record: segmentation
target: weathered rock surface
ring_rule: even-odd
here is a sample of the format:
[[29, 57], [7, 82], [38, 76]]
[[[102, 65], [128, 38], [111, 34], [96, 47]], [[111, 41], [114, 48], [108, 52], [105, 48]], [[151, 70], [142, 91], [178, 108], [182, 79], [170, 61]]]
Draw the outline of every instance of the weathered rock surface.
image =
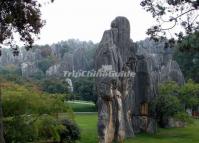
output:
[[66, 78], [65, 80], [67, 84], [68, 91], [71, 93], [72, 93], [74, 89], [72, 81], [70, 78]]
[[[56, 44], [40, 46], [35, 46], [27, 52], [24, 47], [18, 49], [20, 51], [18, 56], [13, 56], [12, 50], [8, 49], [2, 49], [2, 56], [0, 56], [0, 68], [4, 68], [11, 65], [16, 67], [19, 71], [23, 71], [22, 76], [30, 76], [38, 74], [45, 75], [50, 76], [57, 76], [61, 77], [64, 75], [64, 71], [83, 70], [89, 70], [93, 69], [93, 58], [96, 45], [90, 41], [88, 42], [84, 42], [77, 40], [70, 40], [66, 41], [63, 41]], [[41, 65], [48, 66], [46, 70], [41, 69]], [[36, 68], [25, 68], [25, 67], [29, 66], [30, 67], [30, 63]], [[29, 65], [25, 66], [25, 64]], [[38, 73], [38, 69], [39, 69], [39, 73]]]
[[[124, 77], [115, 77], [117, 78], [109, 77], [100, 78], [96, 78], [96, 88], [98, 95], [98, 117], [99, 115], [98, 124], [98, 130], [100, 143], [110, 143], [114, 141], [122, 142], [126, 137], [134, 137], [134, 132], [132, 126], [131, 118], [132, 112], [133, 106], [132, 108], [134, 97], [134, 92], [132, 87], [134, 82], [134, 78]], [[124, 17], [117, 17], [111, 24], [111, 29], [106, 31], [105, 31], [96, 53], [95, 67], [98, 71], [104, 67], [102, 66], [111, 66], [113, 71], [117, 72], [128, 71], [133, 71], [135, 68], [135, 55], [134, 57], [132, 42], [130, 38], [130, 25], [128, 20]]]
[[24, 77], [28, 77], [33, 75], [40, 71], [37, 67], [38, 66], [34, 63], [30, 62], [26, 62], [21, 64], [21, 68], [22, 76]]
[[147, 60], [148, 68], [148, 72], [150, 73], [155, 72], [157, 76], [158, 83], [162, 83], [168, 81], [174, 81], [181, 85], [182, 84], [184, 84], [184, 77], [179, 66], [177, 62], [173, 60], [172, 56], [173, 54], [173, 49], [171, 48], [165, 48], [165, 42], [163, 42], [155, 43], [155, 42], [148, 39], [145, 40], [140, 42], [138, 42], [137, 55], [143, 55]]
[[85, 58], [86, 55], [85, 50], [85, 48], [80, 48], [76, 50], [73, 56], [74, 68], [75, 71], [82, 70], [86, 70], [87, 66], [86, 56]]
[[165, 119], [164, 127], [167, 128], [182, 128], [186, 126], [186, 122], [184, 122], [180, 120], [170, 117], [169, 117]]
[[155, 133], [157, 130], [157, 123], [153, 114], [149, 110], [149, 104], [158, 94], [158, 85], [164, 82], [173, 80], [180, 84], [184, 84], [184, 77], [177, 63], [172, 60], [172, 50], [164, 48], [164, 43], [154, 43], [153, 41], [147, 40], [134, 44], [130, 38], [130, 25], [128, 21], [125, 17], [117, 17], [111, 24], [111, 29], [104, 32], [102, 39], [96, 51], [95, 60], [95, 70], [100, 71], [105, 69], [110, 70], [110, 66], [114, 72], [126, 72], [130, 71], [136, 73], [135, 77], [96, 77], [96, 89], [98, 96], [98, 131], [100, 143], [110, 143], [114, 141], [119, 141], [119, 142], [128, 137], [133, 137], [135, 133], [142, 132]]

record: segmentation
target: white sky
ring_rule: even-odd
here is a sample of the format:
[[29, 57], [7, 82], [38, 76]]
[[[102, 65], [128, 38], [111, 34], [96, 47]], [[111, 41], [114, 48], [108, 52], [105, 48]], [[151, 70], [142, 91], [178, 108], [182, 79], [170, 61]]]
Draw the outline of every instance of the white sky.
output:
[[140, 0], [55, 0], [54, 3], [43, 6], [42, 11], [42, 18], [46, 20], [46, 24], [41, 31], [40, 37], [41, 39], [36, 41], [36, 44], [51, 44], [63, 40], [71, 39], [72, 38], [82, 40], [87, 40], [85, 41], [91, 40], [95, 42], [99, 42], [101, 40], [104, 30], [109, 29], [112, 20], [117, 16], [124, 16], [128, 18], [130, 22], [131, 26], [131, 38], [135, 41], [145, 39], [146, 35], [146, 31], [150, 26], [154, 24], [155, 20], [152, 18], [151, 14], [144, 11], [140, 5]]

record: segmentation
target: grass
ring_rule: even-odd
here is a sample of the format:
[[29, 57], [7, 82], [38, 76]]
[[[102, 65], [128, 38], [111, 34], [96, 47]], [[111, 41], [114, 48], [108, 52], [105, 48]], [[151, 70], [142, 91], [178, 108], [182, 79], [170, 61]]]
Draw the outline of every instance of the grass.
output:
[[[195, 120], [194, 124], [187, 126], [189, 127], [183, 128], [163, 129], [159, 129], [158, 133], [156, 135], [152, 135], [144, 134], [144, 133], [136, 135], [136, 137], [131, 139], [127, 139], [124, 143], [199, 143], [199, 120]], [[96, 113], [94, 114], [79, 114], [75, 115], [75, 119], [81, 130], [81, 138], [80, 143], [96, 143], [98, 142], [97, 137], [97, 117]]]
[[75, 119], [80, 128], [81, 134], [81, 138], [80, 143], [95, 143], [99, 142], [97, 140], [97, 117], [96, 113], [92, 114], [77, 114], [75, 117]]
[[90, 102], [77, 101], [73, 102], [74, 101], [70, 102], [72, 101], [68, 102], [68, 105], [72, 108], [74, 112], [96, 112], [97, 110], [95, 106], [96, 105]]

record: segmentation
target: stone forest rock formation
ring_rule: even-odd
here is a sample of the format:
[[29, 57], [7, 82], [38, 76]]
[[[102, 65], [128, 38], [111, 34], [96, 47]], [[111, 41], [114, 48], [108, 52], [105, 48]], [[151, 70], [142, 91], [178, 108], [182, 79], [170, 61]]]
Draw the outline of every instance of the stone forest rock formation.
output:
[[[98, 124], [98, 130], [100, 143], [110, 143], [114, 141], [122, 142], [126, 137], [133, 137], [134, 133], [131, 120], [134, 98], [135, 97], [133, 89], [134, 79], [126, 77], [116, 78], [109, 77], [101, 78], [100, 77], [96, 79], [96, 88], [98, 95], [98, 117], [99, 115]], [[103, 66], [110, 65], [112, 68], [112, 70], [117, 72], [128, 71], [128, 70], [133, 71], [135, 70], [135, 55], [134, 50], [133, 43], [130, 38], [130, 26], [129, 22], [126, 18], [122, 17], [117, 17], [111, 24], [111, 29], [104, 32], [103, 37], [96, 52], [96, 60], [95, 64], [96, 70], [100, 70]]]
[[128, 19], [124, 17], [117, 17], [111, 24], [111, 29], [104, 32], [102, 39], [96, 51], [95, 58], [95, 70], [100, 71], [104, 70], [104, 67], [111, 67], [111, 70], [118, 72], [134, 72], [136, 73], [134, 77], [96, 77], [96, 89], [98, 97], [98, 134], [100, 143], [112, 143], [113, 141], [122, 142], [126, 138], [135, 136], [134, 134], [142, 131], [150, 133], [155, 133], [157, 129], [157, 124], [153, 114], [150, 113], [149, 108], [149, 104], [158, 94], [158, 85], [163, 82], [173, 80], [180, 84], [184, 84], [184, 77], [177, 63], [172, 60], [171, 53], [164, 49], [164, 44], [160, 43], [154, 48], [154, 43], [148, 40], [134, 44], [130, 37], [130, 25]]
[[76, 40], [72, 39], [73, 40], [62, 41], [58, 43], [50, 45], [44, 45], [42, 46], [36, 45], [31, 49], [28, 51], [23, 47], [19, 48], [19, 52], [20, 51], [18, 56], [13, 56], [12, 50], [5, 48], [2, 49], [2, 56], [0, 56], [0, 69], [8, 69], [9, 67], [13, 67], [18, 70], [20, 74], [24, 77], [35, 77], [39, 75], [46, 76], [52, 76], [61, 77], [64, 75], [64, 71], [70, 71], [77, 70], [75, 71], [84, 70], [89, 70], [93, 69], [93, 58], [95, 51], [97, 45], [90, 41], [88, 42]]

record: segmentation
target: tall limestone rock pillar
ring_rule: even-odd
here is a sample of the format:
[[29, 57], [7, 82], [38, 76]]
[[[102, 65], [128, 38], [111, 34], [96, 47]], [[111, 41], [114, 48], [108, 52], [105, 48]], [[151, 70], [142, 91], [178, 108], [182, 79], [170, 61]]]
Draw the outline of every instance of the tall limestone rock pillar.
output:
[[[131, 121], [133, 105], [135, 96], [133, 91], [134, 81], [134, 77], [120, 77], [116, 76], [116, 77], [107, 76], [105, 77], [96, 77], [96, 88], [98, 96], [98, 131], [99, 139], [100, 143], [112, 143], [113, 141], [122, 142], [125, 138], [134, 136], [134, 132], [132, 126], [132, 121]], [[130, 37], [130, 25], [128, 20], [124, 17], [117, 17], [111, 24], [111, 29], [104, 32], [102, 39], [96, 52], [95, 58], [95, 71], [102, 71], [111, 70], [118, 73], [123, 72], [135, 72], [135, 63], [136, 63], [133, 43]]]

